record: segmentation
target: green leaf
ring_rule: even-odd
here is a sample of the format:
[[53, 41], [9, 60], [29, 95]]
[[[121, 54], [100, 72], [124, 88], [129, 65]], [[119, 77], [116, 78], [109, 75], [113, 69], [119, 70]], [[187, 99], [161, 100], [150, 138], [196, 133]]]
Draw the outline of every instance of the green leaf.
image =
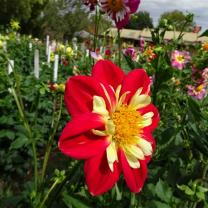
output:
[[170, 143], [170, 139], [174, 136], [175, 136], [176, 132], [176, 129], [172, 127], [169, 127], [163, 131], [161, 135], [162, 141], [160, 143], [161, 145], [165, 143], [165, 144], [169, 143], [168, 144]]
[[73, 195], [74, 196], [67, 194], [65, 191], [63, 194], [63, 200], [65, 204], [68, 208], [74, 207], [75, 208], [90, 208], [93, 206], [90, 206], [84, 203], [83, 198], [83, 197], [76, 195], [77, 196]]
[[197, 189], [201, 192], [208, 192], [208, 188], [203, 187], [201, 186], [197, 186]]
[[167, 204], [159, 201], [153, 200], [155, 201], [152, 201], [146, 204], [148, 205], [144, 208], [154, 208], [152, 207], [157, 208], [172, 208]]
[[159, 180], [156, 185], [155, 190], [156, 194], [162, 201], [170, 203], [171, 202], [172, 194], [171, 189], [168, 185], [168, 184], [161, 180]]
[[190, 99], [189, 97], [188, 102], [190, 108], [190, 112], [193, 116], [196, 121], [200, 121], [202, 118], [201, 109], [198, 103], [198, 102], [191, 98]]
[[1, 116], [0, 119], [0, 124], [4, 124], [11, 125], [15, 123], [14, 119], [12, 118], [14, 117], [8, 116]]
[[204, 192], [197, 192], [196, 195], [199, 200], [205, 200], [205, 196]]
[[189, 186], [185, 185], [177, 185], [177, 186], [180, 190], [184, 191], [185, 194], [191, 196], [192, 196], [196, 193], [190, 189]]
[[154, 203], [157, 208], [171, 208], [168, 204], [162, 203], [158, 201], [155, 201]]
[[17, 138], [14, 142], [11, 143], [10, 149], [19, 149], [26, 145], [27, 143], [28, 145], [28, 141], [29, 141], [27, 137], [21, 137]]
[[9, 130], [1, 130], [0, 133], [0, 138], [4, 138], [4, 137], [8, 138], [12, 140], [15, 138], [15, 133], [13, 131]]

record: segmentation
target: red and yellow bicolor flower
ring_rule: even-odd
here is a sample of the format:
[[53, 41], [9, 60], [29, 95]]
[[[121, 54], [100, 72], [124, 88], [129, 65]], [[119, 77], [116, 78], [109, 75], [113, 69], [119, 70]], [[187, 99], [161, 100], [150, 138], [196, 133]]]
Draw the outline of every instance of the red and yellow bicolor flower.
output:
[[137, 69], [133, 70], [126, 75], [122, 70], [111, 62], [106, 60], [99, 60], [93, 68], [91, 76], [74, 76], [67, 81], [65, 93], [65, 101], [68, 111], [72, 117], [63, 130], [58, 144], [61, 151], [65, 154], [76, 159], [85, 159], [84, 169], [86, 181], [89, 190], [92, 195], [99, 195], [107, 191], [113, 187], [119, 178], [122, 172], [128, 186], [132, 192], [139, 192], [143, 187], [147, 174], [147, 164], [151, 157], [155, 148], [155, 142], [152, 136], [152, 132], [157, 126], [159, 119], [159, 115], [157, 110], [151, 102], [150, 93], [150, 80], [146, 73], [143, 69]]

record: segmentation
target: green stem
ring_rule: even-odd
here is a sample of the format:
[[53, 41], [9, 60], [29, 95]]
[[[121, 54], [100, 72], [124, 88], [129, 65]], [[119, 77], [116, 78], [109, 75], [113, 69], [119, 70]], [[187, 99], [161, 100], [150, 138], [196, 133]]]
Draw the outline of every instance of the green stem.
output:
[[[202, 179], [201, 177], [202, 181], [201, 179], [202, 182], [201, 182], [203, 186], [203, 182], [205, 178], [206, 180], [206, 176], [208, 169], [208, 165], [205, 165], [204, 170], [203, 168]], [[198, 202], [193, 202], [192, 208], [196, 208], [198, 204]]]
[[38, 171], [37, 158], [37, 154], [36, 149], [35, 140], [33, 140], [32, 136], [32, 132], [30, 128], [29, 124], [25, 116], [24, 111], [21, 104], [19, 99], [18, 98], [17, 94], [14, 88], [12, 86], [11, 91], [11, 92], [14, 98], [20, 115], [21, 119], [23, 122], [23, 124], [28, 134], [29, 139], [30, 139], [32, 144], [32, 148], [34, 164], [34, 175], [35, 187], [35, 191], [37, 191], [38, 179]]
[[45, 174], [49, 158], [51, 151], [52, 146], [52, 142], [56, 133], [59, 123], [61, 117], [63, 102], [63, 97], [61, 94], [60, 99], [60, 108], [59, 110], [57, 119], [55, 125], [54, 122], [55, 117], [54, 120], [53, 118], [52, 125], [53, 131], [50, 136], [46, 147], [46, 150], [43, 163], [41, 178], [41, 182], [43, 182], [43, 181]]
[[187, 200], [184, 205], [184, 208], [188, 208], [189, 206], [188, 207], [189, 203]]
[[52, 191], [56, 186], [59, 182], [59, 179], [56, 179], [54, 183], [53, 183], [51, 187], [45, 196], [43, 200], [39, 206], [38, 207], [38, 208], [42, 208], [44, 205], [49, 196]]
[[202, 180], [206, 179], [206, 177], [208, 169], [208, 163], [204, 168], [202, 176]]
[[131, 199], [130, 204], [133, 208], [135, 205], [135, 200], [136, 196], [135, 193], [131, 193]]
[[56, 199], [58, 199], [59, 196], [66, 183], [69, 184], [67, 185], [74, 183], [72, 182], [77, 181], [79, 180], [77, 176], [81, 174], [80, 173], [82, 166], [80, 161], [77, 161], [75, 165], [70, 165], [70, 166], [72, 169], [66, 173], [66, 177], [65, 178], [53, 192], [53, 195], [48, 199], [47, 203], [48, 207], [52, 207], [52, 205]]
[[[34, 163], [34, 181], [35, 191], [37, 191], [38, 183], [38, 169], [37, 156], [36, 147], [36, 143], [32, 136], [32, 132], [29, 124], [24, 112], [24, 105], [21, 96], [20, 87], [20, 83], [15, 70], [13, 67], [13, 72], [15, 80], [16, 88], [15, 90], [14, 86], [12, 87], [11, 88], [11, 93], [13, 96], [15, 100], [20, 116], [21, 119], [23, 123], [24, 127], [26, 130], [28, 134], [28, 137], [31, 142], [32, 146], [33, 157]], [[7, 75], [8, 80], [11, 85], [14, 85], [9, 76]], [[6, 56], [5, 57], [8, 63], [9, 62], [9, 58], [10, 57]]]
[[198, 202], [193, 202], [192, 204], [192, 208], [196, 208], [198, 204]]
[[161, 58], [163, 58], [161, 54], [160, 53], [157, 61], [157, 65], [155, 71], [156, 69], [155, 74], [154, 81], [153, 96], [152, 94], [153, 100], [153, 102], [156, 106], [157, 102], [157, 93], [159, 89], [160, 85], [161, 84], [158, 80], [160, 76], [161, 60]]
[[115, 185], [116, 195], [116, 199], [117, 201], [121, 200], [122, 196], [122, 195], [118, 187], [117, 182]]
[[117, 30], [118, 38], [118, 64], [120, 68], [121, 66], [121, 40], [120, 33], [120, 29]]
[[98, 29], [99, 27], [99, 13], [98, 8], [96, 5], [95, 14], [95, 21], [94, 36], [94, 52], [96, 50], [97, 44]]

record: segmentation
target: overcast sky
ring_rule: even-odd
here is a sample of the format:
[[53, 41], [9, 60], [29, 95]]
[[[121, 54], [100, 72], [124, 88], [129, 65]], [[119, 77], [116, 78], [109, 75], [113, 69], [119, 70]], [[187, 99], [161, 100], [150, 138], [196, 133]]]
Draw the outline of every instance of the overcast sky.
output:
[[149, 12], [151, 17], [153, 18], [154, 24], [155, 25], [157, 25], [158, 19], [162, 13], [163, 13], [167, 11], [171, 11], [176, 9], [181, 11], [194, 13], [195, 17], [194, 19], [197, 25], [198, 25], [202, 26], [202, 31], [206, 29], [208, 29], [208, 0], [141, 0], [141, 2], [139, 10], [145, 10]]

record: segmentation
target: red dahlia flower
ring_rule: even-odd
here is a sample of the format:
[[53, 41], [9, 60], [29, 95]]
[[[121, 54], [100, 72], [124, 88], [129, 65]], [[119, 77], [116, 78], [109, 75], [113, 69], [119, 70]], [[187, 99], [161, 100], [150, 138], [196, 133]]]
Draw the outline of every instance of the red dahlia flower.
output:
[[115, 21], [116, 27], [120, 29], [126, 25], [129, 21], [129, 18], [130, 14], [135, 13], [137, 10], [140, 3], [140, 0], [100, 0], [100, 5], [102, 10], [106, 13]]
[[111, 62], [104, 60], [100, 60], [94, 66], [92, 72], [92, 76], [76, 76], [71, 78], [67, 81], [65, 95], [65, 102], [68, 110], [72, 117], [71, 121], [67, 123], [60, 137], [59, 144], [60, 150], [65, 154], [76, 159], [85, 159], [84, 169], [87, 187], [92, 195], [99, 195], [107, 191], [112, 188], [119, 178], [122, 172], [128, 186], [132, 192], [139, 192], [143, 187], [147, 174], [147, 164], [150, 159], [155, 148], [155, 142], [152, 136], [152, 132], [157, 126], [159, 119], [159, 115], [157, 110], [151, 102], [150, 95], [150, 80], [146, 73], [143, 69], [136, 69], [130, 72], [126, 75], [122, 70]]

